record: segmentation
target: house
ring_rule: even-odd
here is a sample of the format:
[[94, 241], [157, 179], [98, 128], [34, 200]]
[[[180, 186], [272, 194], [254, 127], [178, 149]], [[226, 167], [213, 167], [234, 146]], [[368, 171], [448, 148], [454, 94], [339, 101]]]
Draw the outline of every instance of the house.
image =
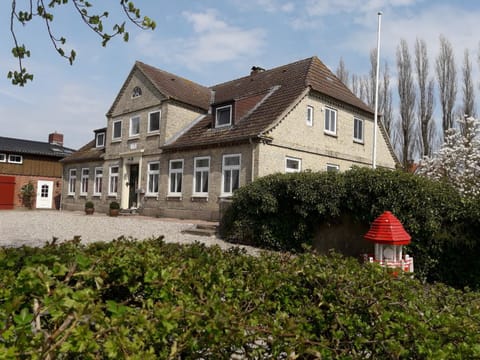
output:
[[[78, 151], [63, 160], [65, 184], [63, 198], [64, 209], [81, 209], [86, 200], [94, 200], [97, 209], [105, 211], [110, 201], [118, 201], [123, 209], [139, 209], [144, 215], [218, 220], [224, 205], [228, 204], [235, 189], [259, 177], [277, 172], [320, 171], [342, 171], [354, 166], [372, 166], [374, 111], [356, 97], [317, 57], [312, 57], [268, 70], [255, 66], [247, 76], [210, 87], [204, 86], [137, 61], [134, 65], [107, 114], [107, 127], [95, 131], [95, 139]], [[377, 167], [395, 168], [397, 161], [385, 131], [380, 124], [377, 139]]]
[[63, 135], [55, 132], [48, 135], [48, 142], [43, 142], [12, 138], [4, 137], [0, 137], [0, 209], [11, 209], [23, 206], [22, 200], [20, 196], [21, 188], [25, 185], [31, 182], [35, 190], [35, 196], [34, 207], [46, 209], [59, 208], [62, 182], [62, 164], [58, 161], [66, 156], [72, 154], [74, 150], [63, 146]]

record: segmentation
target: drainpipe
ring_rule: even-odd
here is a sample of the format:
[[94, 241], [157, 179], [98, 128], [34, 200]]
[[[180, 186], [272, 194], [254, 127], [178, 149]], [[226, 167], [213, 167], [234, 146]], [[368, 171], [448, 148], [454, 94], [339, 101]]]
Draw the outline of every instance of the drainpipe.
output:
[[249, 138], [249, 142], [252, 146], [251, 155], [251, 182], [253, 182], [255, 178], [254, 172], [255, 168], [255, 141], [254, 143], [251, 137]]

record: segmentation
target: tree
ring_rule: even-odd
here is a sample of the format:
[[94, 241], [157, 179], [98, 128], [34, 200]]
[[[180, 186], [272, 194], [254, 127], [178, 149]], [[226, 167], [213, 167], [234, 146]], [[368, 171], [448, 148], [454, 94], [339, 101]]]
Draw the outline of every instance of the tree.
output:
[[379, 85], [379, 89], [380, 93], [379, 96], [380, 112], [382, 115], [382, 121], [386, 131], [391, 140], [393, 137], [393, 129], [393, 98], [392, 91], [390, 87], [390, 74], [388, 64], [389, 63], [385, 62], [382, 73], [381, 77], [381, 81]]
[[465, 49], [464, 56], [464, 60], [462, 68], [463, 82], [462, 91], [463, 89], [463, 103], [461, 115], [475, 117], [475, 95], [473, 82], [472, 77], [472, 62], [471, 62], [468, 49]]
[[413, 158], [413, 154], [416, 147], [416, 143], [415, 110], [415, 104], [416, 98], [413, 80], [411, 59], [407, 43], [405, 39], [401, 39], [400, 43], [397, 49], [398, 90], [400, 102], [400, 113], [402, 142], [401, 145], [401, 157], [404, 169], [407, 169], [409, 165], [409, 161]]
[[456, 187], [462, 195], [470, 196], [476, 196], [480, 194], [480, 141], [477, 134], [480, 130], [480, 121], [472, 117], [468, 117], [458, 120], [462, 125], [464, 131], [452, 128], [447, 130], [443, 145], [437, 153], [430, 157], [425, 157], [420, 163], [416, 173], [433, 179], [445, 181]]
[[426, 156], [431, 154], [431, 147], [434, 130], [433, 116], [434, 94], [434, 84], [433, 79], [429, 79], [429, 63], [427, 53], [427, 48], [425, 40], [421, 40], [417, 38], [415, 45], [415, 65], [417, 77], [418, 91], [418, 117], [420, 121], [420, 130], [423, 148], [422, 151], [422, 155]]
[[[91, 12], [94, 0], [49, 0], [48, 2], [44, 0], [28, 0], [25, 5], [19, 5], [16, 0], [12, 0], [10, 19], [10, 29], [14, 45], [12, 49], [13, 56], [18, 59], [18, 70], [9, 71], [7, 77], [11, 80], [14, 85], [24, 86], [29, 80], [33, 80], [33, 74], [28, 73], [23, 64], [23, 60], [30, 57], [31, 53], [25, 44], [21, 44], [17, 38], [16, 30], [15, 26], [19, 24], [25, 26], [36, 18], [41, 19], [45, 24], [46, 30], [54, 48], [60, 56], [68, 60], [72, 65], [76, 56], [75, 50], [71, 49], [68, 54], [64, 48], [67, 40], [62, 36], [59, 37], [53, 33], [51, 28], [54, 18], [53, 12], [55, 7], [66, 5], [72, 5], [80, 18], [93, 32], [100, 36], [102, 46], [106, 46], [111, 39], [117, 36], [121, 36], [125, 42], [129, 40], [129, 34], [126, 30], [125, 22], [121, 23], [115, 23], [111, 31], [104, 30], [104, 21], [109, 17], [109, 12], [105, 11], [101, 12], [97, 11]], [[125, 0], [120, 0], [120, 6], [124, 13], [127, 20], [142, 29], [149, 29], [153, 30], [156, 26], [155, 22], [146, 16], [142, 16], [139, 8], [134, 5], [133, 1]]]
[[444, 135], [448, 129], [453, 128], [453, 109], [455, 104], [457, 91], [457, 81], [456, 79], [457, 75], [453, 51], [452, 45], [450, 43], [442, 34], [440, 37], [440, 51], [436, 61], [436, 68], [439, 90], [440, 101], [442, 109], [442, 123]]
[[343, 57], [341, 57], [336, 71], [336, 75], [339, 79], [341, 81], [347, 86], [348, 86], [349, 78], [349, 73], [346, 67], [344, 62]]

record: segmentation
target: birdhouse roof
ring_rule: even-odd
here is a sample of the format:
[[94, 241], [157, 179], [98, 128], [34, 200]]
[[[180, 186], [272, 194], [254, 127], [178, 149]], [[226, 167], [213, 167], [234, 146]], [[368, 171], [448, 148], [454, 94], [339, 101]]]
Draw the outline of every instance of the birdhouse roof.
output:
[[399, 220], [389, 211], [386, 211], [378, 217], [372, 224], [370, 229], [364, 237], [366, 239], [375, 243], [385, 244], [392, 245], [408, 245], [411, 241], [411, 237], [405, 230], [403, 226]]

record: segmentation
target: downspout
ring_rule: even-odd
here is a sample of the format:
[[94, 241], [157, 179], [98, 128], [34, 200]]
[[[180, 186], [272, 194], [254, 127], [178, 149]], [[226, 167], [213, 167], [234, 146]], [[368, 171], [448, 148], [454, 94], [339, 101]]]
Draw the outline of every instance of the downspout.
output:
[[255, 144], [250, 136], [249, 141], [249, 142], [252, 146], [251, 155], [251, 182], [253, 182], [255, 178], [254, 174], [255, 166]]

